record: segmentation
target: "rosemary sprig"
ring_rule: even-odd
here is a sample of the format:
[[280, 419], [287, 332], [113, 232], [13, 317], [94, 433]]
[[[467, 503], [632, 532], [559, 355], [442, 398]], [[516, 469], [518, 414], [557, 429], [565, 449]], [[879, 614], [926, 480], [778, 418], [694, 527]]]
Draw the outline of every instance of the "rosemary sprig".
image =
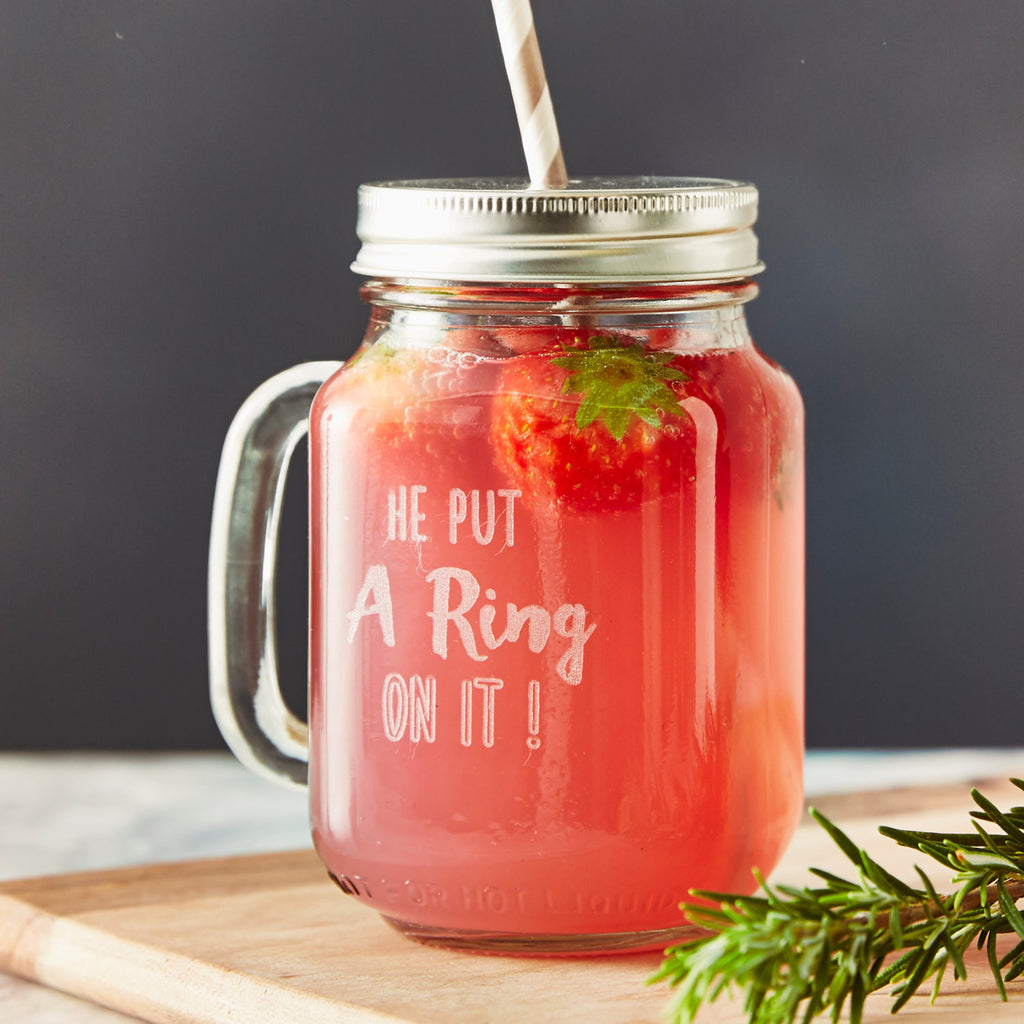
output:
[[[665, 981], [676, 989], [669, 1015], [672, 1022], [690, 1024], [700, 1008], [734, 986], [744, 991], [749, 1024], [795, 1024], [827, 1011], [834, 1023], [847, 1005], [851, 1024], [860, 1023], [867, 994], [894, 984], [892, 1012], [897, 1012], [928, 978], [933, 978], [932, 1000], [950, 963], [956, 979], [967, 976], [963, 956], [972, 944], [984, 950], [1002, 1000], [1007, 999], [1005, 984], [1024, 973], [1024, 918], [1018, 904], [1024, 896], [1024, 806], [1002, 811], [974, 788], [973, 833], [916, 832], [882, 826], [880, 833], [953, 869], [954, 892], [942, 895], [919, 867], [920, 887], [910, 886], [887, 871], [822, 814], [810, 812], [859, 871], [855, 882], [816, 868], [811, 872], [824, 883], [817, 887], [770, 886], [758, 875], [762, 893], [752, 896], [696, 891], [691, 895], [706, 902], [683, 904], [690, 920], [708, 930], [709, 934], [670, 948], [652, 982]], [[1014, 933], [1021, 940], [1002, 956], [996, 951], [999, 936]], [[1024, 791], [1024, 780], [1010, 779], [1014, 786]]]

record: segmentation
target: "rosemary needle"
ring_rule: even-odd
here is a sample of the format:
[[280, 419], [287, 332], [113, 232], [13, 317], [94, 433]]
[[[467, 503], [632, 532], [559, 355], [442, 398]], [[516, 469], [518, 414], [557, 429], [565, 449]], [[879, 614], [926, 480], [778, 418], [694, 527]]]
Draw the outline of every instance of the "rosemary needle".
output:
[[[769, 886], [759, 875], [760, 893], [752, 896], [696, 891], [691, 894], [701, 901], [683, 904], [690, 920], [706, 929], [708, 934], [669, 948], [659, 971], [649, 981], [666, 982], [675, 989], [669, 1017], [676, 1024], [690, 1024], [700, 1008], [731, 988], [742, 991], [749, 1024], [795, 1024], [826, 1012], [834, 1023], [848, 1006], [850, 1024], [860, 1024], [867, 994], [892, 984], [894, 1014], [931, 978], [933, 1000], [948, 968], [959, 979], [966, 975], [963, 954], [973, 945], [984, 950], [1000, 996], [1006, 1000], [1006, 984], [1024, 973], [1024, 916], [1017, 905], [1024, 896], [1024, 806], [1003, 811], [975, 789], [971, 794], [979, 809], [972, 811], [973, 832], [947, 833], [880, 828], [882, 834], [955, 870], [952, 893], [940, 894], [924, 871], [917, 867], [919, 885], [909, 886], [882, 867], [825, 816], [813, 810], [812, 815], [857, 869], [856, 881], [812, 868], [821, 886]], [[998, 937], [1015, 933], [1019, 941], [1002, 956], [997, 951]], [[1012, 779], [1013, 785], [1024, 791], [1024, 780]]]

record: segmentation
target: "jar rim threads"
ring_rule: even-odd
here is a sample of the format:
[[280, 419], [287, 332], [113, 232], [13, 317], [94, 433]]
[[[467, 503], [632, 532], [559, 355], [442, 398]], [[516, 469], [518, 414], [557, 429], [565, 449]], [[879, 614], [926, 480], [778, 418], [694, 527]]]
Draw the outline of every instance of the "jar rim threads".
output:
[[754, 228], [759, 193], [751, 183], [705, 178], [635, 177], [574, 179], [565, 188], [534, 189], [523, 179], [505, 178], [395, 181], [364, 184], [360, 187], [357, 233], [363, 244], [351, 269], [366, 276], [436, 280], [574, 283], [729, 281], [748, 277], [761, 271]]

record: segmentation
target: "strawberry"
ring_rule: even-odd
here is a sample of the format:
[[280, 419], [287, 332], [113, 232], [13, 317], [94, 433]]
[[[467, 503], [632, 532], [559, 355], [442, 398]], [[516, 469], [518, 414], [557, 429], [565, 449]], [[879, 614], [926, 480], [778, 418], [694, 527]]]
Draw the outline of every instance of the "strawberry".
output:
[[337, 407], [348, 409], [346, 429], [361, 437], [379, 476], [402, 483], [421, 483], [443, 471], [457, 474], [461, 486], [478, 476], [482, 469], [493, 471], [487, 442], [490, 413], [490, 395], [495, 388], [496, 362], [469, 351], [440, 346], [394, 345], [385, 337], [372, 346], [364, 347], [327, 387], [323, 403], [341, 402]]
[[563, 345], [557, 350], [518, 356], [509, 360], [500, 378], [492, 416], [491, 440], [499, 467], [528, 502], [536, 505], [553, 504], [576, 513], [629, 508], [677, 487], [693, 456], [693, 424], [680, 406], [681, 386], [690, 378], [672, 364], [677, 357], [672, 352], [653, 352], [635, 340], [603, 335]]
[[421, 344], [412, 330], [400, 331], [398, 344], [385, 333], [372, 344], [364, 344], [351, 359], [346, 368], [348, 387], [366, 389], [366, 406], [383, 417], [387, 411], [402, 418], [407, 407], [456, 396], [480, 386], [470, 384], [475, 369], [486, 359], [507, 354], [507, 350], [489, 333], [476, 328], [453, 328], [442, 333], [433, 332], [424, 339], [432, 344]]

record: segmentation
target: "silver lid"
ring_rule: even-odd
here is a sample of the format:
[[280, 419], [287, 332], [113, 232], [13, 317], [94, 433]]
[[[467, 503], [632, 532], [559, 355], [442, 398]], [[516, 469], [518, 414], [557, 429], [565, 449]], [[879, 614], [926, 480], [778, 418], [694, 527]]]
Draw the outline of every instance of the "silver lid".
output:
[[753, 225], [757, 214], [757, 189], [749, 183], [715, 179], [641, 177], [574, 180], [561, 189], [536, 189], [519, 179], [468, 179], [401, 181], [365, 184], [360, 187], [357, 233], [363, 244], [351, 269], [371, 277], [484, 282], [585, 283], [731, 280], [746, 277], [761, 271]]

